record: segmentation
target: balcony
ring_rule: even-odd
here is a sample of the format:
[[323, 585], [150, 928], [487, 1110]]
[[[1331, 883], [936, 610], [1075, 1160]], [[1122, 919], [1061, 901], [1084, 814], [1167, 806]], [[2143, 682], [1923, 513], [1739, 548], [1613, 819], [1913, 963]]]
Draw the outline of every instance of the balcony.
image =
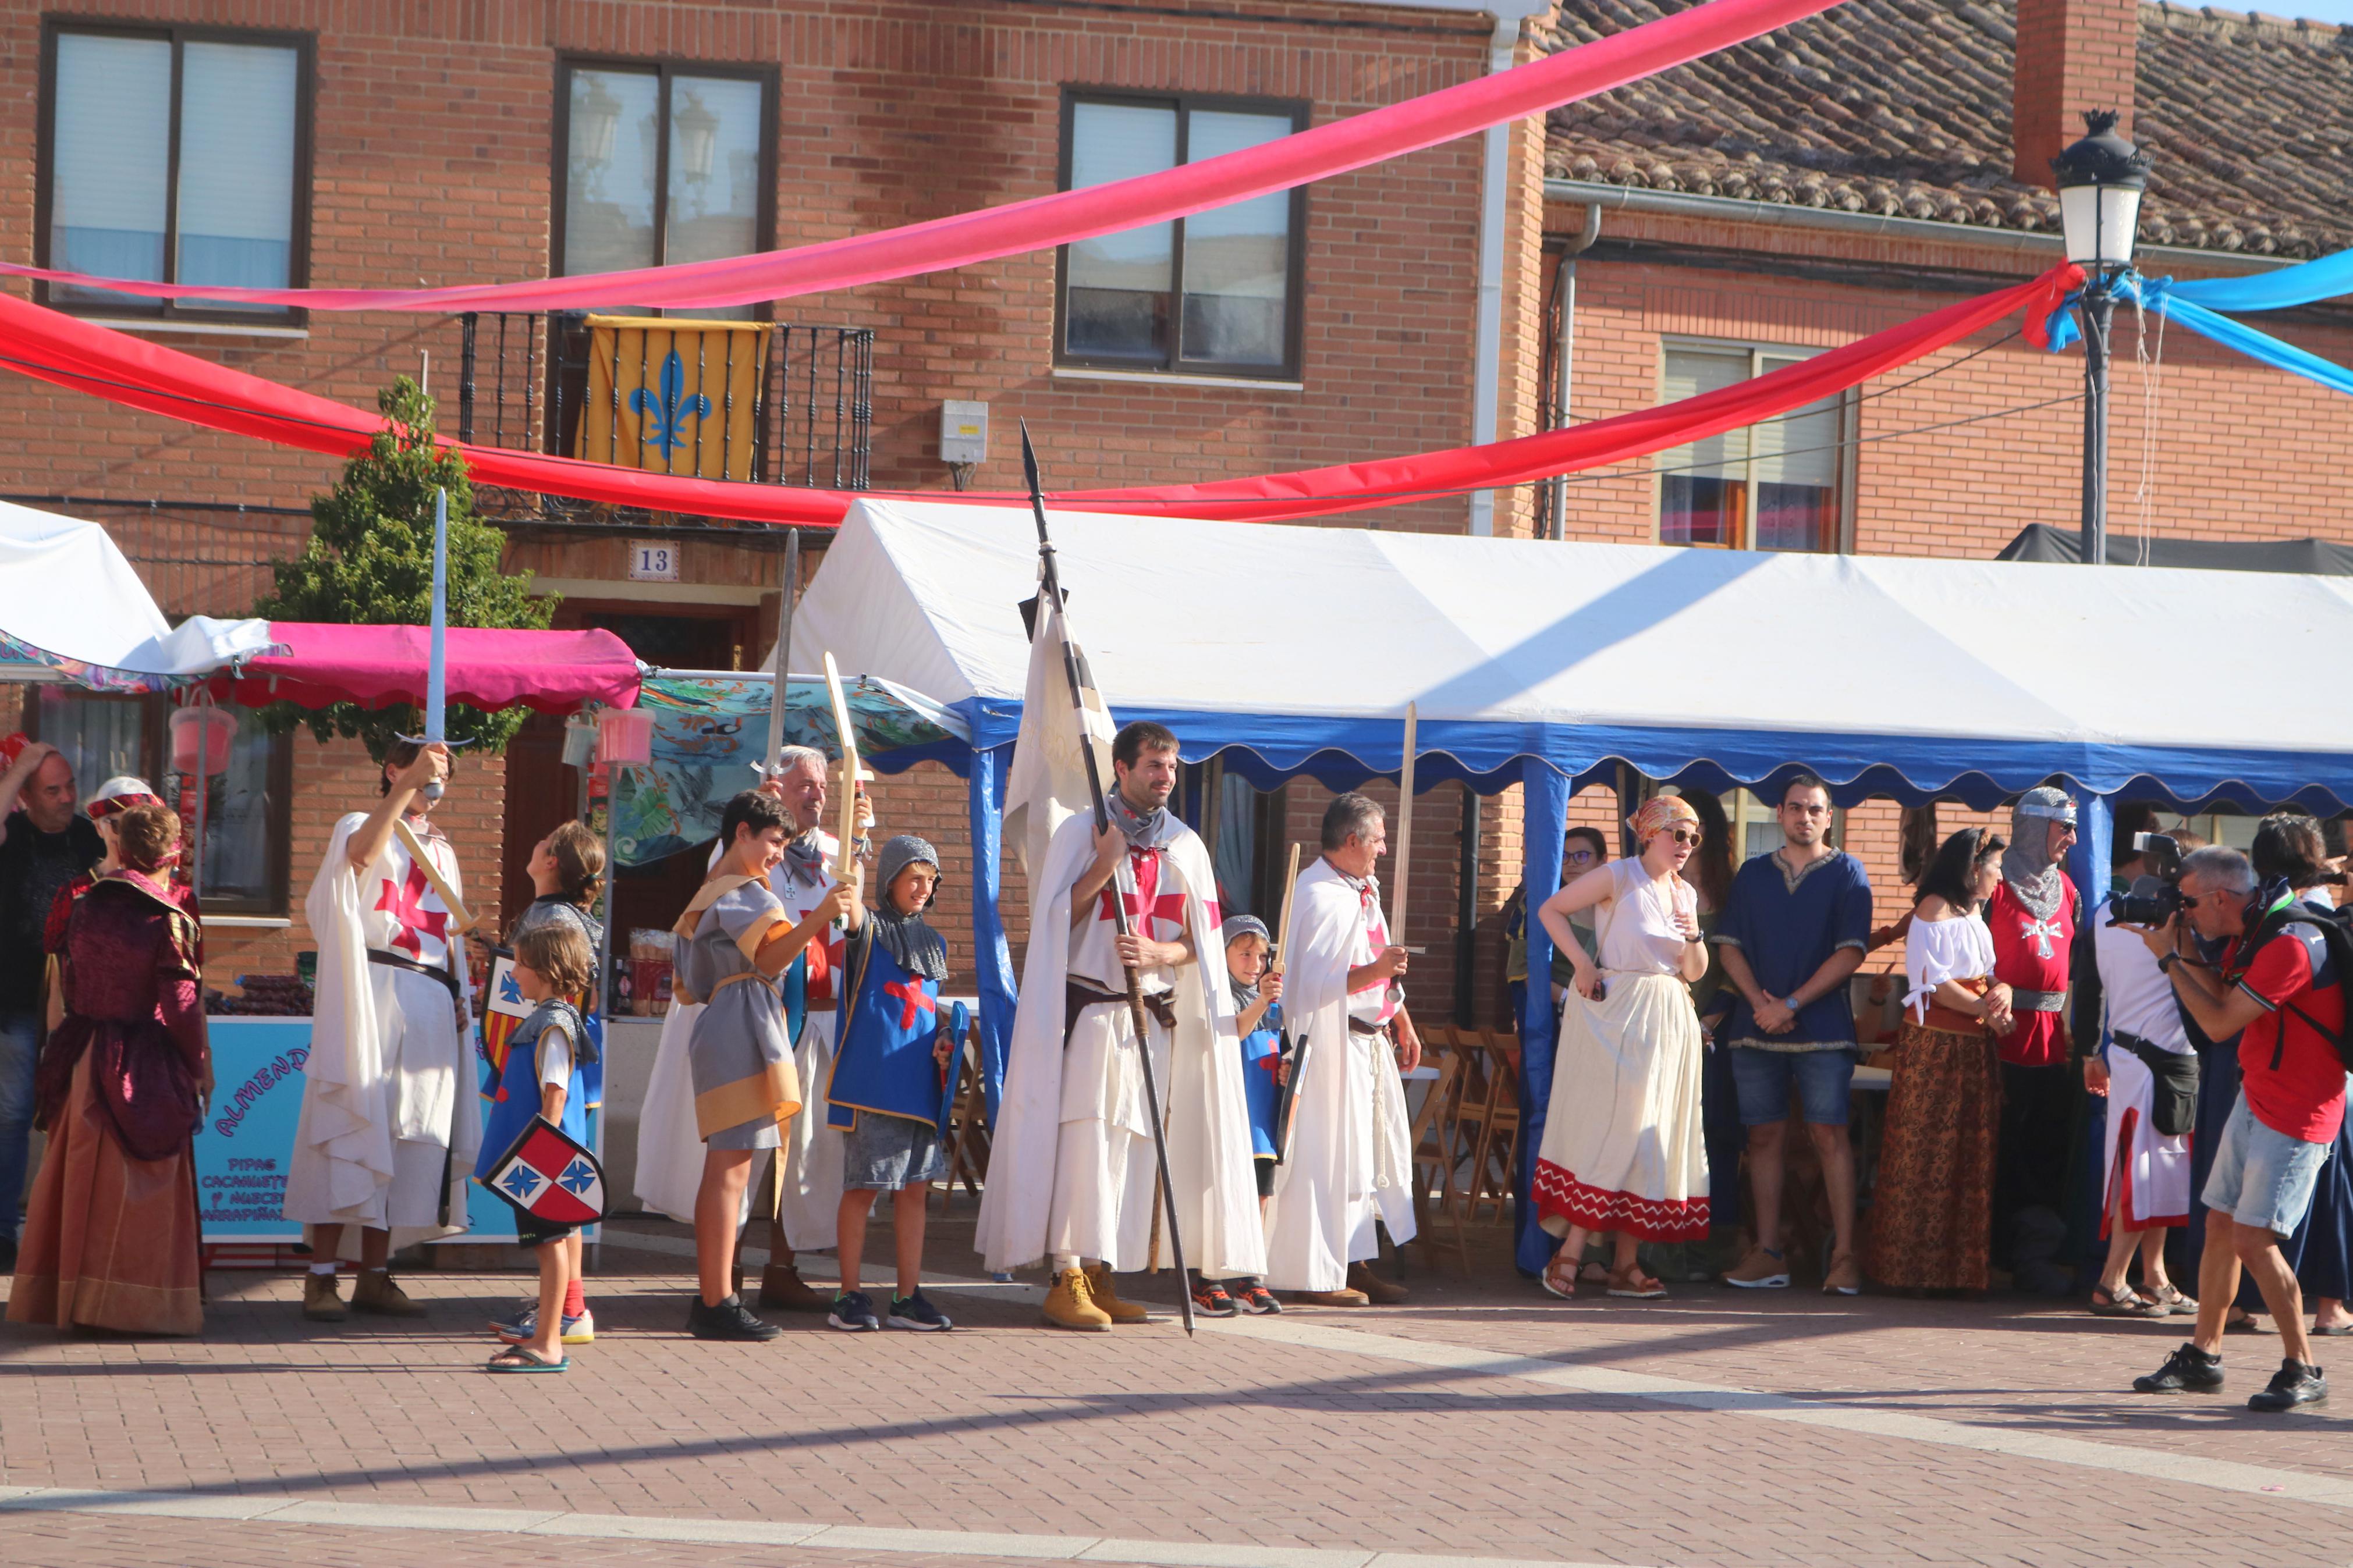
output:
[[[458, 438], [500, 448], [554, 453], [658, 472], [744, 482], [858, 490], [869, 486], [873, 345], [871, 329], [567, 312], [552, 314], [471, 313], [461, 316]], [[735, 527], [729, 520], [688, 517], [486, 487], [476, 493], [483, 516], [501, 524], [574, 529]]]

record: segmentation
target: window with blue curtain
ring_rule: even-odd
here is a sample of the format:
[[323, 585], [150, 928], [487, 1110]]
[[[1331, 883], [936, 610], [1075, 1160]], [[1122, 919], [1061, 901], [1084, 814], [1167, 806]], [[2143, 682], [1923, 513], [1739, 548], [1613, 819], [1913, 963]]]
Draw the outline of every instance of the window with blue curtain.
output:
[[[42, 264], [58, 269], [190, 284], [283, 289], [305, 282], [310, 46], [306, 37], [191, 28], [113, 29], [53, 22], [47, 38], [40, 174]], [[289, 318], [287, 308], [198, 301], [157, 301], [117, 291], [58, 285], [47, 289], [50, 304], [145, 314]]]

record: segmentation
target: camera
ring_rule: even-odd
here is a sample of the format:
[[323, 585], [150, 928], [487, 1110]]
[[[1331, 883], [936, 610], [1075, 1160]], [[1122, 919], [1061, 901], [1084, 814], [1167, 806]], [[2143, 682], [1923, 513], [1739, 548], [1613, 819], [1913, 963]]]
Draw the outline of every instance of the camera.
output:
[[2134, 836], [2133, 848], [2150, 858], [2158, 868], [2157, 875], [2145, 875], [2136, 879], [2130, 889], [2115, 895], [2110, 903], [2109, 925], [2165, 926], [2190, 901], [2179, 891], [2182, 858], [2178, 842], [2168, 835], [2139, 832]]

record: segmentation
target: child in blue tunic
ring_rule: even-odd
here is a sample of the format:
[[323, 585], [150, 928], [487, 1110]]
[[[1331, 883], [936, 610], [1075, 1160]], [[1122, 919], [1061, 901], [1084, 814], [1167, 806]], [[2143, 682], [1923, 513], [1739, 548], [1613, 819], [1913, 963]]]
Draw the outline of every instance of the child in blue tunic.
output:
[[828, 1088], [828, 1122], [844, 1136], [844, 1189], [837, 1217], [840, 1289], [828, 1321], [839, 1331], [880, 1330], [883, 1323], [860, 1281], [868, 1218], [878, 1192], [893, 1192], [897, 1284], [887, 1318], [892, 1327], [941, 1331], [953, 1326], [922, 1294], [919, 1280], [929, 1184], [946, 1173], [936, 1124], [943, 1087], [939, 1073], [953, 1046], [939, 1015], [939, 987], [948, 974], [945, 942], [922, 917], [939, 883], [938, 856], [925, 839], [902, 834], [885, 843], [876, 861], [881, 896], [871, 910], [853, 902], [845, 925], [835, 1059]]
[[[584, 933], [574, 924], [551, 922], [518, 932], [514, 942], [513, 973], [517, 986], [534, 1009], [514, 1034], [485, 1124], [476, 1179], [485, 1179], [537, 1117], [544, 1117], [578, 1142], [588, 1139], [584, 1070], [596, 1052], [579, 1010], [566, 998], [591, 984], [596, 960]], [[538, 1253], [541, 1291], [525, 1335], [501, 1334], [512, 1340], [490, 1362], [490, 1371], [503, 1373], [561, 1372], [569, 1366], [563, 1345], [586, 1317], [586, 1309], [567, 1326], [565, 1300], [579, 1277], [580, 1241], [575, 1226], [548, 1225], [517, 1210], [518, 1238]]]
[[[1221, 927], [1244, 1070], [1245, 1097], [1253, 1145], [1254, 1167], [1262, 1215], [1271, 1194], [1278, 1152], [1277, 1113], [1284, 1066], [1281, 1052], [1281, 973], [1269, 968], [1272, 947], [1267, 927], [1252, 915], [1237, 915], [1228, 919]], [[1225, 1281], [1225, 1289], [1236, 1307], [1255, 1313], [1280, 1313], [1280, 1305], [1259, 1279], [1243, 1278]]]

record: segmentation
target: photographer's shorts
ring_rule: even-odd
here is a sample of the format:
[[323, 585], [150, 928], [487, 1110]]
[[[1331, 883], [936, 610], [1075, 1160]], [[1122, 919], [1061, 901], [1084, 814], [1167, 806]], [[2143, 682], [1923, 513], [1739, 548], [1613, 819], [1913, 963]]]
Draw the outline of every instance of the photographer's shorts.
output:
[[2294, 1232], [2310, 1206], [2319, 1173], [2333, 1145], [2306, 1142], [2271, 1129], [2254, 1118], [2242, 1091], [2236, 1100], [2217, 1142], [2215, 1160], [2201, 1196], [2209, 1209], [2229, 1213], [2240, 1225], [2263, 1229], [2284, 1237]]

